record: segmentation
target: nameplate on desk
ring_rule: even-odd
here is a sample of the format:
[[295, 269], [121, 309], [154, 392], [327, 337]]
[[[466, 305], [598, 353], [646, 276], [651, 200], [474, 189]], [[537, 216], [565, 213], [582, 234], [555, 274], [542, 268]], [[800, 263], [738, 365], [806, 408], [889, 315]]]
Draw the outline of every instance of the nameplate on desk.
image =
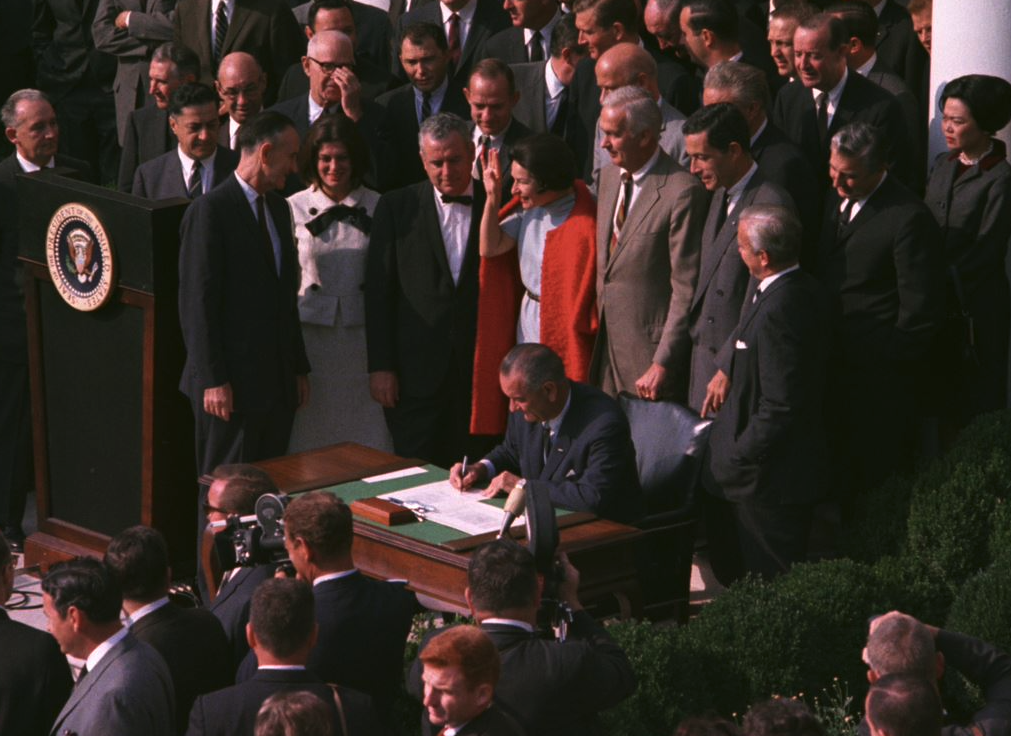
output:
[[353, 501], [350, 506], [353, 514], [377, 523], [387, 526], [393, 526], [412, 522], [416, 520], [415, 514], [409, 509], [378, 497]]

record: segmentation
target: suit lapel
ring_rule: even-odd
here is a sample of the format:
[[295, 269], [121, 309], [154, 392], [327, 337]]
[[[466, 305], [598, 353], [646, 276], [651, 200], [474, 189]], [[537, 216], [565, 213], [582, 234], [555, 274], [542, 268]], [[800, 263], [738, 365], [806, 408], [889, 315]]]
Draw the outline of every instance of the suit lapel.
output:
[[252, 17], [251, 11], [243, 4], [236, 2], [233, 10], [233, 14], [226, 33], [221, 54], [222, 58], [232, 51], [232, 46], [238, 46], [237, 40], [244, 26]]
[[[725, 222], [723, 227], [717, 234], [716, 227], [724, 191], [723, 187], [713, 193], [705, 226], [698, 283], [693, 296], [693, 307], [702, 300], [709, 283], [722, 260], [727, 247], [725, 235], [729, 222]], [[735, 206], [735, 213], [740, 209]]]
[[193, 16], [197, 19], [196, 26], [197, 49], [194, 49], [201, 58], [202, 63], [206, 62], [208, 70], [213, 68], [213, 47], [211, 39], [211, 0], [196, 0], [196, 11]]
[[474, 199], [471, 210], [470, 226], [462, 263], [458, 285], [466, 282], [472, 271], [477, 271], [479, 260], [480, 221], [484, 206], [484, 193], [479, 184], [475, 184], [474, 191]]
[[579, 403], [578, 389], [575, 384], [570, 382], [571, 395], [568, 409], [555, 437], [553, 445], [541, 474], [541, 479], [547, 479], [553, 476], [571, 448], [573, 440], [573, 428], [577, 422], [579, 410]]
[[[419, 212], [420, 226], [416, 234], [430, 245], [432, 254], [438, 263], [440, 271], [449, 284], [453, 284], [452, 275], [449, 265], [445, 244], [434, 199], [436, 195], [434, 188], [430, 183], [426, 183], [423, 188], [419, 204]], [[424, 237], [422, 233], [430, 233], [435, 237]]]
[[604, 274], [610, 267], [609, 249], [619, 186], [620, 169], [616, 165], [602, 169], [598, 202], [605, 206], [598, 208], [597, 235], [598, 272]]
[[[614, 252], [610, 261], [616, 261], [621, 255], [629, 238], [645, 225], [647, 213], [651, 212], [660, 199], [661, 191], [665, 185], [667, 178], [666, 173], [662, 178], [658, 175], [652, 175], [649, 171], [642, 179], [641, 188], [628, 213], [625, 224], [622, 229]], [[654, 166], [654, 170], [661, 165], [661, 161], [659, 159]]]
[[75, 685], [67, 702], [61, 711], [53, 726], [52, 733], [57, 732], [59, 725], [68, 718], [73, 711], [87, 696], [91, 689], [95, 687], [105, 672], [118, 657], [129, 648], [131, 636], [128, 632], [125, 638], [112, 647], [101, 659], [96, 667], [87, 673], [86, 677]]

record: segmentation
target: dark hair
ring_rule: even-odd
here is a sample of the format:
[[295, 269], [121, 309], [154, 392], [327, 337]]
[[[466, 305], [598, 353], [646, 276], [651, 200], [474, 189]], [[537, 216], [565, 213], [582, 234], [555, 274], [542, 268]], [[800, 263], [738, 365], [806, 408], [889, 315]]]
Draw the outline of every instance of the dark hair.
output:
[[271, 578], [261, 583], [256, 589], [251, 598], [249, 620], [258, 643], [276, 657], [286, 658], [296, 652], [308, 642], [313, 633], [316, 620], [314, 598], [311, 586], [304, 581], [291, 578]]
[[956, 78], [946, 84], [941, 96], [940, 105], [942, 109], [949, 98], [961, 100], [968, 108], [977, 125], [984, 131], [992, 135], [1006, 126], [1011, 120], [1011, 83], [1004, 79], [994, 76], [974, 74]]
[[688, 8], [690, 12], [688, 22], [689, 26], [695, 34], [701, 33], [703, 29], [707, 29], [722, 41], [737, 41], [739, 36], [739, 18], [736, 8], [726, 0], [687, 0], [681, 6], [681, 10]]
[[350, 158], [352, 188], [359, 186], [370, 166], [370, 154], [356, 123], [343, 115], [330, 114], [320, 116], [310, 128], [306, 138], [301, 147], [299, 155], [299, 169], [303, 182], [320, 187], [320, 180], [317, 163], [320, 149], [326, 144], [344, 144]]
[[601, 28], [606, 28], [619, 23], [627, 30], [637, 34], [639, 25], [639, 10], [635, 0], [575, 0], [573, 7], [573, 14], [584, 12], [593, 12], [595, 25]]
[[500, 375], [509, 376], [517, 374], [522, 377], [527, 388], [535, 389], [539, 388], [549, 381], [559, 384], [566, 380], [564, 365], [561, 359], [551, 348], [539, 343], [522, 343], [513, 347], [502, 361], [500, 368]]
[[929, 680], [936, 677], [937, 657], [934, 638], [927, 627], [919, 620], [907, 614], [892, 614], [878, 619], [869, 633], [866, 646], [866, 659], [869, 667], [879, 676], [895, 674], [915, 675]]
[[586, 46], [580, 46], [578, 30], [575, 26], [574, 13], [566, 13], [561, 17], [552, 30], [550, 41], [550, 56], [557, 58], [561, 58], [564, 49], [576, 50], [580, 53], [586, 53]]
[[478, 627], [470, 625], [462, 625], [447, 629], [433, 637], [419, 654], [419, 659], [423, 664], [437, 668], [454, 667], [458, 669], [467, 688], [472, 690], [480, 685], [489, 684], [494, 688], [498, 681], [500, 668], [500, 659], [498, 651], [487, 633]]
[[409, 40], [413, 45], [420, 46], [424, 45], [425, 41], [429, 39], [433, 40], [440, 51], [444, 52], [448, 52], [448, 42], [442, 26], [424, 22], [410, 24], [405, 30], [400, 43], [401, 50], [404, 40]]
[[821, 32], [824, 28], [828, 28], [829, 36], [828, 43], [831, 50], [837, 50], [841, 47], [848, 44], [849, 38], [845, 24], [838, 18], [827, 13], [821, 12], [804, 19], [799, 23], [798, 28], [810, 31]]
[[170, 41], [162, 44], [155, 49], [150, 61], [168, 62], [175, 66], [177, 77], [183, 78], [191, 74], [195, 80], [200, 77], [200, 60], [197, 54], [191, 49], [183, 44]]
[[750, 153], [750, 135], [746, 119], [735, 104], [725, 102], [705, 106], [697, 110], [684, 122], [682, 130], [684, 136], [705, 133], [709, 145], [723, 152], [728, 151], [731, 143], [737, 143], [745, 153]]
[[295, 129], [294, 122], [284, 114], [270, 110], [265, 110], [258, 113], [240, 127], [237, 136], [237, 146], [241, 153], [251, 153], [258, 149], [263, 143], [270, 142], [275, 143], [288, 128]]
[[873, 49], [876, 43], [879, 23], [877, 15], [872, 7], [862, 2], [837, 2], [830, 5], [825, 11], [840, 18], [844, 25], [848, 36], [857, 38], [865, 47], [869, 47]]
[[308, 11], [306, 24], [314, 33], [317, 14], [322, 10], [335, 10], [346, 9], [353, 15], [351, 6], [347, 0], [313, 0]]
[[686, 718], [679, 723], [674, 736], [741, 736], [741, 730], [734, 722], [717, 715], [706, 715]]
[[353, 539], [353, 524], [351, 510], [341, 499], [330, 493], [322, 491], [313, 491], [295, 497], [284, 511], [285, 535], [292, 539], [300, 537], [323, 560], [332, 561], [341, 555], [350, 552]]
[[125, 530], [113, 538], [107, 547], [104, 560], [119, 584], [124, 598], [132, 600], [149, 602], [165, 595], [168, 582], [169, 558], [166, 540], [160, 532], [147, 526], [137, 525]]
[[576, 176], [576, 165], [575, 156], [564, 140], [552, 134], [542, 133], [525, 137], [512, 146], [510, 150], [511, 160], [528, 170], [543, 190], [564, 191], [572, 187]]
[[265, 471], [253, 465], [239, 463], [219, 465], [210, 475], [214, 481], [225, 481], [218, 503], [219, 508], [227, 514], [251, 515], [255, 509], [255, 504], [259, 497], [267, 493], [279, 493], [275, 483]]
[[907, 9], [910, 15], [914, 15], [926, 12], [930, 12], [932, 9], [932, 0], [910, 0]]
[[815, 7], [805, 0], [786, 0], [781, 3], [777, 3], [775, 10], [771, 13], [771, 19], [775, 20], [779, 19], [790, 20], [798, 24], [803, 22], [814, 15], [818, 12]]
[[319, 697], [309, 691], [282, 691], [275, 693], [264, 700], [256, 716], [254, 736], [333, 736], [333, 723], [332, 708]]
[[501, 60], [493, 58], [486, 58], [476, 63], [472, 68], [468, 80], [468, 87], [475, 76], [488, 80], [492, 80], [499, 79], [504, 77], [507, 81], [508, 91], [509, 95], [514, 95], [516, 91], [515, 80], [513, 70]]
[[537, 574], [534, 557], [528, 549], [509, 539], [499, 539], [478, 547], [473, 554], [468, 565], [468, 585], [474, 607], [478, 610], [497, 614], [508, 610], [533, 606], [537, 597]]
[[743, 726], [744, 736], [825, 736], [825, 731], [822, 725], [803, 701], [786, 698], [775, 698], [755, 705], [744, 715]]
[[889, 736], [936, 736], [941, 733], [942, 719], [942, 707], [935, 684], [916, 675], [904, 674], [890, 674], [879, 679], [871, 685], [866, 702], [866, 716], [869, 723]]
[[122, 592], [112, 573], [104, 563], [92, 558], [79, 557], [52, 565], [41, 584], [42, 590], [51, 597], [54, 606], [61, 618], [65, 618], [70, 607], [74, 606], [86, 615], [91, 622], [101, 624], [118, 621], [122, 606]]
[[173, 91], [171, 95], [168, 110], [170, 116], [177, 117], [187, 108], [212, 104], [217, 112], [218, 104], [218, 95], [210, 86], [196, 82], [183, 84]]

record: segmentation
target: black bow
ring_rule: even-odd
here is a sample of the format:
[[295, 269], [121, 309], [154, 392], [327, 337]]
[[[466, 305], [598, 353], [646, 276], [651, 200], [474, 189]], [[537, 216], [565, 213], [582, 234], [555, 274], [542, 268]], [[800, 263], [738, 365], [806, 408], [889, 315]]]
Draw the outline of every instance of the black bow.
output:
[[440, 194], [441, 201], [445, 204], [456, 203], [467, 206], [471, 206], [473, 202], [473, 197], [469, 195], [462, 195], [456, 196], [452, 195]]
[[318, 236], [329, 228], [332, 223], [347, 220], [350, 225], [360, 230], [367, 236], [370, 232], [372, 219], [367, 213], [364, 207], [355, 207], [339, 204], [331, 207], [318, 216], [306, 223], [306, 229], [314, 236]]

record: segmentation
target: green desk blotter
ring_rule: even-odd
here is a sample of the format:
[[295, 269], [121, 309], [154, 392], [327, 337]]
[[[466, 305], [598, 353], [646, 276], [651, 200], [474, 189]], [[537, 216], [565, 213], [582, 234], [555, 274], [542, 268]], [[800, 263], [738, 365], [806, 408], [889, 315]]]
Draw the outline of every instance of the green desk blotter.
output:
[[[467, 550], [495, 537], [495, 532], [473, 536], [458, 530], [429, 521], [416, 521], [391, 527], [357, 516], [356, 521], [424, 542], [457, 551]], [[359, 480], [317, 489], [335, 494], [349, 504], [354, 501], [403, 490], [447, 479], [449, 475], [448, 470], [432, 465], [424, 465], [424, 473], [370, 483]], [[593, 517], [589, 514], [556, 509], [556, 518], [560, 527], [581, 523]], [[505, 505], [505, 497], [484, 500], [483, 502], [501, 508]]]

